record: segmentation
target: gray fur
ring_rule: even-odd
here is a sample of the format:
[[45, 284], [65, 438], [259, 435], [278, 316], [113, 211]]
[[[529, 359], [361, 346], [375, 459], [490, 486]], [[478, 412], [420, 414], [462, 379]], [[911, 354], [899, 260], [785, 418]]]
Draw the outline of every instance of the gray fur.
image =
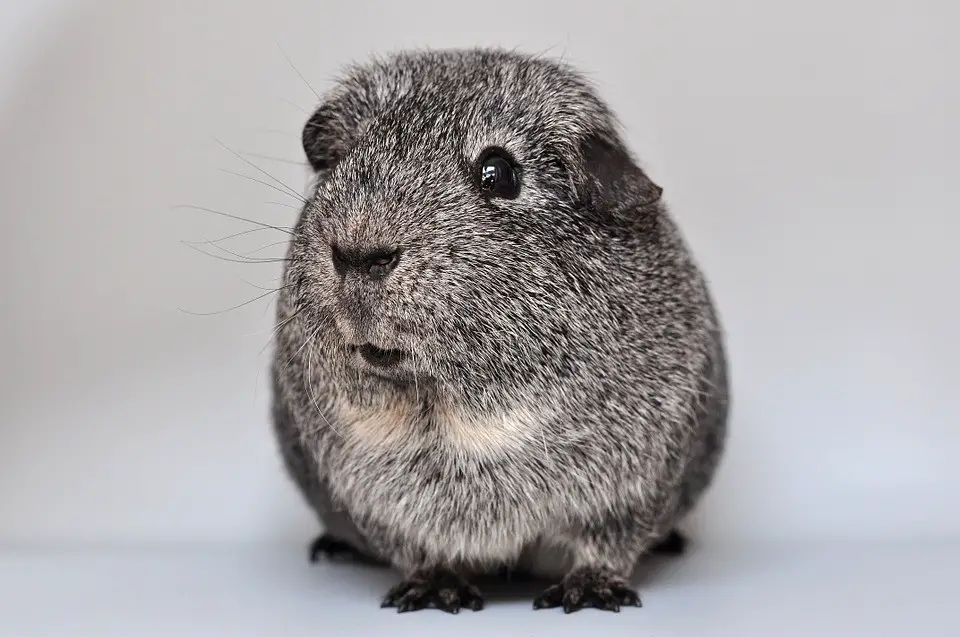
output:
[[[408, 577], [442, 566], [463, 576], [524, 561], [543, 574], [592, 569], [627, 579], [639, 557], [692, 510], [714, 475], [726, 438], [728, 390], [722, 332], [707, 285], [654, 184], [625, 148], [616, 119], [579, 72], [553, 59], [497, 50], [405, 51], [347, 68], [304, 128], [304, 150], [318, 174], [316, 191], [296, 223], [278, 306], [279, 331], [274, 373], [275, 427], [288, 470], [329, 533], [389, 562]], [[520, 197], [485, 200], [472, 179], [476, 155], [492, 144], [508, 149], [522, 166]], [[330, 244], [362, 249], [401, 248], [399, 267], [382, 281], [334, 272]], [[401, 377], [383, 378], [358, 365], [347, 345], [364, 342], [408, 352]], [[557, 564], [537, 556], [544, 548], [566, 558]]]

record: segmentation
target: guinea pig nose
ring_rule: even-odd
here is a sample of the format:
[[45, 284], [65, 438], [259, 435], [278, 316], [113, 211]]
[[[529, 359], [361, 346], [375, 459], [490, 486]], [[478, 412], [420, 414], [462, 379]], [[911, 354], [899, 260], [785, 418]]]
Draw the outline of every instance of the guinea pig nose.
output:
[[341, 275], [345, 275], [347, 271], [355, 271], [373, 279], [383, 278], [396, 268], [400, 258], [400, 250], [391, 248], [376, 248], [372, 249], [354, 248], [347, 248], [333, 244], [330, 249], [335, 269]]

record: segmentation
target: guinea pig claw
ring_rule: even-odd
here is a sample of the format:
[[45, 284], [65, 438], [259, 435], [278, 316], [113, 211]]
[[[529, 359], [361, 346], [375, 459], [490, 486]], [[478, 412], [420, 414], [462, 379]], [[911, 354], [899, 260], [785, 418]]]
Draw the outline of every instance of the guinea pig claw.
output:
[[576, 612], [585, 608], [593, 608], [606, 611], [619, 612], [623, 606], [642, 606], [639, 595], [621, 578], [599, 569], [582, 569], [567, 575], [561, 583], [550, 586], [534, 599], [533, 608], [537, 610], [548, 608], [562, 607], [565, 614]]
[[457, 614], [464, 608], [476, 611], [482, 610], [484, 605], [482, 595], [476, 587], [451, 571], [441, 569], [420, 573], [405, 579], [389, 590], [381, 603], [381, 608], [395, 607], [398, 613], [433, 608], [452, 614]]

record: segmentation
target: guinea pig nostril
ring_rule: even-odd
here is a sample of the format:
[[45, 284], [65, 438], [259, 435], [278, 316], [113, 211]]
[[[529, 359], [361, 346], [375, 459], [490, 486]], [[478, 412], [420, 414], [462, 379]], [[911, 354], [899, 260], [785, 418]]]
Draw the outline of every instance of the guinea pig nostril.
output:
[[400, 258], [400, 250], [385, 248], [372, 249], [354, 248], [346, 248], [332, 243], [331, 248], [331, 259], [336, 270], [341, 275], [345, 275], [348, 270], [353, 270], [372, 278], [382, 278], [396, 268]]
[[396, 366], [406, 358], [406, 354], [400, 350], [384, 350], [369, 343], [365, 343], [357, 348], [358, 352], [363, 359], [370, 364], [379, 367], [389, 367]]
[[385, 276], [391, 272], [397, 265], [399, 261], [400, 253], [397, 249], [390, 251], [379, 251], [370, 254], [365, 263], [366, 270], [368, 275], [373, 278], [380, 278]]

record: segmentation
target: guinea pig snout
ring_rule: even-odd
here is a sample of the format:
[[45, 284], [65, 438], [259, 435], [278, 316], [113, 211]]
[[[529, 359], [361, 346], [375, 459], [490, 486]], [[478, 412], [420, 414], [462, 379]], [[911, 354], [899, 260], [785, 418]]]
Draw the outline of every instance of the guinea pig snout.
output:
[[331, 246], [331, 257], [335, 271], [342, 277], [352, 272], [372, 280], [380, 280], [389, 275], [398, 266], [401, 255], [401, 250], [395, 247], [370, 247], [352, 246], [334, 243]]

